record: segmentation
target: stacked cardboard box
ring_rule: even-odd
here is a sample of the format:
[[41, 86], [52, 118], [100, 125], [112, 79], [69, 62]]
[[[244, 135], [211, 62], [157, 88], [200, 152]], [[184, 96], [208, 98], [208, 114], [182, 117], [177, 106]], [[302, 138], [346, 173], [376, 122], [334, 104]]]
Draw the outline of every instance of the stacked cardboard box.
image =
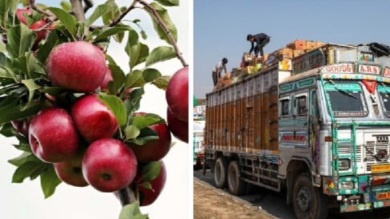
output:
[[309, 51], [325, 45], [325, 43], [319, 41], [303, 40], [296, 40], [286, 45], [286, 47], [291, 49], [293, 50], [292, 54], [292, 58], [299, 56]]

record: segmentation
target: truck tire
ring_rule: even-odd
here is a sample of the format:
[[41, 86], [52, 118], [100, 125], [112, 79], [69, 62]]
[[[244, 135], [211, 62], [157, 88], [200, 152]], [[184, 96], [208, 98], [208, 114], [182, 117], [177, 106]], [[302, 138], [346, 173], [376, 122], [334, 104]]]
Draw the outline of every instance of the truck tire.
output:
[[231, 161], [228, 167], [227, 179], [228, 189], [229, 192], [234, 195], [241, 195], [245, 193], [247, 183], [241, 179], [240, 174], [240, 170], [239, 165], [237, 161]]
[[293, 194], [292, 199], [294, 212], [297, 219], [326, 219], [328, 215], [327, 201], [325, 197], [318, 188], [313, 187], [310, 177], [308, 173], [302, 173], [296, 178], [293, 188]]
[[218, 188], [225, 188], [227, 183], [226, 177], [227, 175], [227, 165], [228, 163], [226, 158], [222, 156], [220, 157], [218, 157], [214, 165], [214, 178], [215, 186]]

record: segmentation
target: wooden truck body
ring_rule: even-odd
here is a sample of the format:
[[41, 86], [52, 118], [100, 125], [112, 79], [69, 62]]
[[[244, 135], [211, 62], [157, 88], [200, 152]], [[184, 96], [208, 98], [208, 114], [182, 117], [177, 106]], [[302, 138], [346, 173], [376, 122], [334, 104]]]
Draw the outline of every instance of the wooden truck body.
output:
[[390, 56], [381, 50], [389, 48], [375, 43], [361, 46], [326, 44], [283, 63], [279, 61], [262, 68], [259, 72], [221, 89], [208, 93], [206, 98], [205, 154], [207, 163], [211, 164], [216, 186], [221, 188], [226, 187], [233, 194], [239, 195], [245, 191], [245, 187], [248, 183], [276, 191], [287, 191], [287, 202], [292, 205], [297, 218], [326, 218], [328, 209], [336, 207], [342, 212], [376, 209], [389, 209], [390, 203], [390, 143]]

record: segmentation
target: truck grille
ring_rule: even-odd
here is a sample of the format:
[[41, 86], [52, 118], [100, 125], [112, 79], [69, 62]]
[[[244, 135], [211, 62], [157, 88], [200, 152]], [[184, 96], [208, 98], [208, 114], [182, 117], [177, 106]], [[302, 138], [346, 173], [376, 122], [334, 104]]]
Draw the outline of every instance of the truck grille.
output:
[[[365, 145], [357, 145], [356, 150], [356, 162], [366, 163], [366, 171], [371, 171], [371, 166], [377, 164], [389, 163], [390, 159], [390, 153], [389, 136], [385, 135], [373, 135], [376, 139], [376, 141], [366, 141]], [[347, 157], [352, 155], [353, 160], [353, 149], [350, 143], [340, 143], [338, 147], [339, 157]]]

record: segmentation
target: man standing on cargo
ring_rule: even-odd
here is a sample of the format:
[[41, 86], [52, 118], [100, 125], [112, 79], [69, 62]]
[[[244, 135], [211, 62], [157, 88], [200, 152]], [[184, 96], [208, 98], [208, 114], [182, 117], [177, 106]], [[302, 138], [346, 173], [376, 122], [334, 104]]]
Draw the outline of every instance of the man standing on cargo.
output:
[[[251, 42], [251, 47], [249, 53], [250, 55], [254, 50], [254, 53], [257, 57], [259, 52], [262, 57], [264, 54], [263, 48], [270, 42], [270, 36], [264, 33], [260, 33], [255, 35], [248, 34], [247, 37], [247, 41]], [[255, 45], [256, 42], [256, 47]]]
[[219, 61], [215, 67], [212, 72], [212, 76], [214, 84], [214, 86], [218, 83], [218, 79], [221, 78], [221, 73], [223, 69], [225, 74], [227, 73], [227, 71], [226, 64], [228, 63], [228, 59], [226, 58], [224, 58], [220, 61]]

